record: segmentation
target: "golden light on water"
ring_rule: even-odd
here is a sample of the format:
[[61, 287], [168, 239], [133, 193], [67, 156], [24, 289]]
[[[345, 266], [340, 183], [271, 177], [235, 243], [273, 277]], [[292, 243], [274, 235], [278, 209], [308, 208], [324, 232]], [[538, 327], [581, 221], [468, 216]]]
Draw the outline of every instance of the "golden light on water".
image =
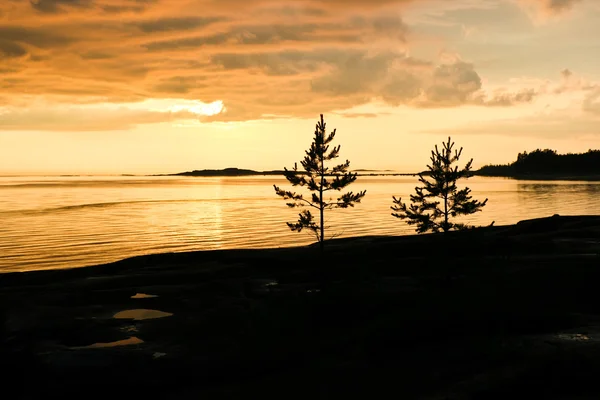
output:
[[[242, 178], [124, 177], [0, 178], [0, 216], [3, 220], [0, 247], [0, 268], [5, 271], [69, 268], [115, 261], [130, 256], [163, 252], [242, 248], [285, 247], [312, 243], [315, 239], [307, 233], [292, 233], [284, 223], [296, 220], [299, 210], [289, 208], [274, 193], [272, 184], [286, 185], [283, 177], [258, 176]], [[485, 211], [469, 217], [468, 223], [482, 225], [496, 221], [496, 225], [515, 223], [521, 220], [555, 214], [568, 215], [595, 214], [600, 207], [600, 182], [538, 182], [476, 177], [463, 182], [473, 190], [473, 196], [479, 199], [490, 198]], [[397, 235], [414, 233], [414, 229], [391, 216], [392, 194], [406, 199], [414, 190], [417, 180], [410, 177], [360, 177], [353, 185], [355, 190], [367, 189], [367, 195], [361, 204], [352, 209], [337, 210], [326, 215], [329, 234], [345, 237], [369, 235]]]

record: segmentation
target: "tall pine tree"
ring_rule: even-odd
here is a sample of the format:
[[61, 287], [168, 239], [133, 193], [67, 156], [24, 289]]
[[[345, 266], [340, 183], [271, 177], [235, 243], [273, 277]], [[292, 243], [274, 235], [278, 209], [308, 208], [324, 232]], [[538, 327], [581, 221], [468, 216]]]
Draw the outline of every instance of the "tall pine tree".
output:
[[367, 191], [363, 191], [356, 193], [348, 192], [341, 195], [336, 199], [324, 198], [328, 191], [341, 191], [357, 179], [357, 174], [349, 171], [350, 162], [348, 160], [344, 163], [329, 168], [324, 164], [339, 157], [340, 146], [334, 147], [330, 150], [329, 146], [336, 134], [335, 128], [328, 136], [326, 132], [326, 124], [321, 113], [320, 120], [316, 125], [313, 141], [309, 150], [305, 151], [305, 156], [301, 163], [303, 171], [299, 171], [296, 163], [291, 171], [284, 167], [284, 174], [287, 180], [294, 186], [306, 187], [312, 194], [309, 200], [301, 194], [284, 190], [274, 184], [274, 188], [277, 195], [288, 201], [287, 205], [292, 208], [301, 207], [308, 207], [319, 211], [319, 220], [315, 221], [313, 215], [309, 209], [303, 210], [299, 215], [298, 221], [294, 223], [287, 222], [288, 227], [293, 231], [300, 232], [304, 229], [312, 231], [315, 235], [322, 251], [324, 247], [325, 234], [324, 215], [326, 210], [353, 207], [355, 203], [360, 203]]
[[424, 186], [415, 188], [416, 194], [410, 196], [411, 204], [409, 208], [400, 198], [393, 197], [392, 216], [402, 219], [407, 219], [408, 225], [417, 225], [417, 233], [424, 233], [430, 231], [435, 232], [465, 229], [467, 224], [453, 222], [449, 219], [459, 216], [472, 214], [481, 210], [487, 204], [487, 198], [482, 202], [472, 199], [471, 190], [467, 187], [461, 190], [457, 189], [457, 180], [471, 176], [472, 159], [461, 169], [452, 165], [459, 161], [463, 148], [454, 151], [454, 144], [449, 136], [447, 143], [443, 143], [443, 150], [439, 150], [437, 144], [431, 153], [428, 177], [419, 173], [419, 181]]

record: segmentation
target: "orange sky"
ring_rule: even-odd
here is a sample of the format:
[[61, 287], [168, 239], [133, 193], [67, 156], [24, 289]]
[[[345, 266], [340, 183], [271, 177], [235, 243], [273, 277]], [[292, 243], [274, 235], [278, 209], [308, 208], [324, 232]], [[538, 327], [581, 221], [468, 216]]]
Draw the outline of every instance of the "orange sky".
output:
[[548, 147], [564, 152], [600, 148], [600, 41], [600, 3], [596, 0], [56, 0], [2, 0], [0, 10], [0, 174], [158, 173], [234, 166], [259, 169], [279, 169], [300, 160], [309, 144], [318, 115], [323, 112], [330, 128], [337, 128], [342, 157], [350, 159], [354, 168], [386, 168], [408, 171], [423, 170], [431, 147], [451, 134], [466, 156], [475, 158], [475, 165], [513, 161], [519, 151]]

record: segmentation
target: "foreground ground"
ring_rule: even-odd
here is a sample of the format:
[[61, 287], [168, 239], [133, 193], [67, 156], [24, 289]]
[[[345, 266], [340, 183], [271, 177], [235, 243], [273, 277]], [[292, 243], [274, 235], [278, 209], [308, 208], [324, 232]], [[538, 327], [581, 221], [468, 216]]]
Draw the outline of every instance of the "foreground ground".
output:
[[342, 239], [332, 242], [322, 261], [316, 248], [199, 252], [138, 257], [107, 265], [71, 270], [0, 275], [1, 318], [0, 349], [3, 388], [12, 398], [85, 397], [131, 393], [152, 398], [337, 398], [341, 396], [416, 399], [503, 399], [518, 395], [547, 399], [600, 399], [600, 303], [597, 286], [600, 281], [600, 217], [555, 217], [504, 227], [493, 227], [447, 235]]

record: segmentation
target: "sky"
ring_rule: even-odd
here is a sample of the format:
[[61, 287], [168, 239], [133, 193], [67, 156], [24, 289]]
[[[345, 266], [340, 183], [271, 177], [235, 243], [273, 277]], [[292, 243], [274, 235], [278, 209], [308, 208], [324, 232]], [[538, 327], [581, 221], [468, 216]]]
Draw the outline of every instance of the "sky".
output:
[[171, 173], [196, 169], [236, 167], [267, 170], [293, 166], [309, 147], [319, 115], [324, 113], [328, 131], [335, 129], [342, 160], [350, 159], [352, 168], [385, 169], [412, 172], [425, 169], [432, 147], [450, 137], [463, 149], [463, 158], [474, 158], [474, 166], [513, 162], [519, 152], [549, 147], [563, 153], [600, 149], [600, 0], [89, 0], [1, 0], [0, 9], [0, 174], [134, 174]]

